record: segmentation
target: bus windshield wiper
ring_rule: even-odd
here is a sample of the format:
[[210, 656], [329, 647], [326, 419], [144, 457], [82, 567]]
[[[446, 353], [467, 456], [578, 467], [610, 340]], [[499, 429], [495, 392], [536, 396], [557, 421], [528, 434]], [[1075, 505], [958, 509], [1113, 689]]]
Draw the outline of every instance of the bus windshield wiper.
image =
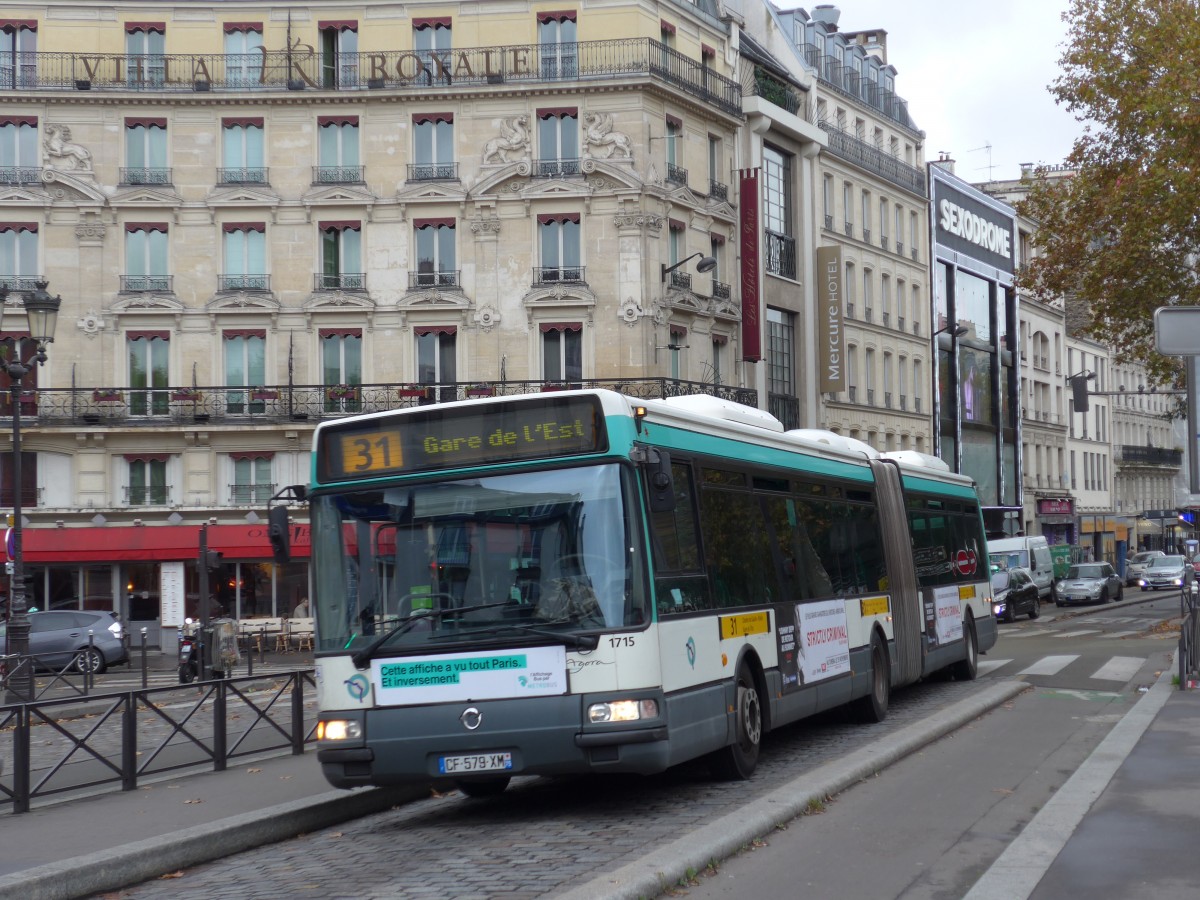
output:
[[409, 630], [419, 622], [438, 620], [445, 616], [453, 614], [461, 614], [508, 605], [511, 601], [506, 601], [435, 610], [419, 610], [366, 645], [352, 653], [350, 657], [356, 668], [363, 668], [371, 659], [376, 651], [391, 638]]
[[[551, 639], [581, 651], [594, 651], [599, 644], [599, 636], [594, 634], [582, 635], [566, 632], [557, 632], [546, 628], [518, 623], [510, 623], [463, 632], [454, 632], [446, 636], [456, 638], [497, 635], [503, 632], [520, 632]], [[545, 624], [557, 624], [552, 621]]]

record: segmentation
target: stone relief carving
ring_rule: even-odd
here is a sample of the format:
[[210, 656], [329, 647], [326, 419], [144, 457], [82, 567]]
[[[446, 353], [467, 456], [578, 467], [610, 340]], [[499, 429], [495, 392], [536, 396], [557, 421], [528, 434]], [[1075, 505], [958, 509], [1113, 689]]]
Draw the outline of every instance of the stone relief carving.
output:
[[495, 217], [481, 217], [470, 220], [470, 225], [471, 231], [475, 234], [498, 234], [500, 231], [500, 219]]
[[69, 126], [57, 123], [46, 123], [43, 141], [43, 159], [49, 167], [82, 173], [92, 173], [92, 157], [90, 151], [79, 144], [72, 142]]
[[84, 315], [77, 320], [77, 327], [82, 332], [90, 339], [94, 339], [103, 329], [105, 325], [103, 317], [94, 310], [88, 310]]
[[624, 133], [612, 130], [613, 116], [608, 113], [586, 113], [583, 117], [585, 132], [585, 155], [606, 159], [612, 158], [614, 153], [627, 159], [632, 159], [632, 146], [629, 137]]
[[509, 154], [519, 154], [518, 158], [528, 158], [530, 154], [530, 146], [528, 128], [528, 116], [521, 114], [500, 122], [501, 136], [489, 140], [485, 143], [482, 158], [482, 164], [510, 162]]
[[499, 324], [501, 320], [501, 316], [499, 311], [491, 305], [484, 305], [476, 310], [473, 317], [476, 324], [485, 332], [489, 332], [494, 326]]
[[633, 327], [642, 315], [642, 307], [631, 297], [627, 297], [622, 303], [619, 310], [619, 317], [628, 327]]

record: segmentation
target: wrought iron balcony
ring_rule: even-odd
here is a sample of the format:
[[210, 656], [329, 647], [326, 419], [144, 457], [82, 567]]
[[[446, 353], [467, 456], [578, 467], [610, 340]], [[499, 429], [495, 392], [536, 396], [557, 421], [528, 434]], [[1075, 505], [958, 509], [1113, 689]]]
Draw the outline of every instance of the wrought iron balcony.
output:
[[796, 254], [796, 242], [794, 237], [769, 230], [764, 230], [764, 252], [767, 272], [772, 274], [791, 279], [795, 279], [797, 275]]
[[666, 165], [666, 181], [670, 183], [687, 186], [688, 181], [688, 170], [673, 163], [668, 162]]
[[829, 141], [828, 148], [834, 155], [877, 174], [890, 182], [923, 198], [926, 196], [926, 181], [924, 171], [908, 165], [874, 146], [838, 129], [830, 123], [821, 123], [821, 127], [826, 131]]
[[364, 166], [346, 166], [338, 165], [336, 166], [313, 166], [313, 185], [332, 184], [357, 184], [364, 183]]
[[172, 183], [172, 170], [168, 167], [121, 167], [119, 172], [120, 184], [129, 186], [136, 185], [168, 185]]
[[[230, 385], [147, 388], [137, 387], [93, 388], [37, 388], [22, 405], [23, 427], [66, 427], [161, 431], [174, 427], [192, 427], [195, 423], [241, 425], [312, 423], [357, 412], [375, 412], [483, 396], [510, 396], [544, 391], [545, 379], [534, 380], [453, 382], [441, 384], [383, 383], [355, 385], [344, 391], [328, 385]], [[759, 403], [755, 389], [666, 378], [579, 379], [572, 386], [613, 390], [631, 397], [647, 399], [708, 393], [752, 407]], [[0, 401], [0, 423], [11, 416], [11, 410]]]
[[266, 274], [223, 274], [218, 276], [218, 291], [224, 292], [231, 291], [241, 291], [266, 292], [270, 291], [270, 276]]
[[692, 281], [691, 274], [680, 270], [675, 270], [668, 273], [668, 282], [671, 287], [687, 291], [691, 291], [692, 287]]
[[1179, 449], [1170, 449], [1136, 445], [1120, 445], [1120, 462], [1127, 464], [1168, 467], [1177, 469], [1182, 466], [1183, 458], [1183, 451]]
[[41, 180], [41, 166], [0, 166], [0, 185], [8, 185], [13, 186], [33, 184], [39, 184]]
[[459, 179], [457, 163], [443, 163], [419, 164], [408, 164], [408, 173], [407, 178], [408, 182], [429, 181], [453, 181]]
[[907, 102], [893, 92], [872, 83], [848, 66], [839, 64], [836, 58], [828, 54], [822, 54], [816, 45], [805, 43], [801, 48], [807, 62], [817, 70], [818, 77], [837, 92], [860, 103], [864, 103], [918, 137], [917, 127], [909, 115]]
[[731, 288], [729, 284], [715, 280], [712, 280], [712, 298], [727, 300], [731, 298]]
[[275, 484], [260, 484], [229, 484], [230, 493], [229, 500], [231, 505], [239, 506], [248, 505], [264, 505], [273, 497], [277, 487]]
[[269, 170], [265, 167], [225, 167], [217, 170], [219, 184], [228, 185], [258, 184], [265, 185], [269, 183]]
[[366, 273], [316, 273], [314, 277], [314, 291], [366, 291]]
[[125, 293], [154, 292], [172, 292], [173, 276], [165, 275], [121, 275], [120, 280], [120, 292]]
[[165, 485], [127, 485], [124, 489], [124, 501], [129, 506], [167, 506], [172, 503], [170, 487]]
[[430, 271], [422, 272], [409, 272], [409, 289], [414, 290], [434, 288], [450, 288], [457, 289], [461, 288], [460, 269], [434, 272]]
[[585, 284], [585, 267], [579, 266], [545, 266], [533, 268], [533, 286], [564, 283], [575, 284]]
[[0, 83], [0, 93], [15, 91], [40, 93], [70, 91], [206, 93], [307, 91], [364, 92], [384, 90], [419, 95], [433, 83], [457, 88], [503, 84], [538, 85], [574, 80], [622, 80], [652, 77], [735, 116], [741, 113], [741, 84], [651, 38], [626, 38], [568, 44], [526, 44], [425, 51], [405, 49], [339, 54], [337, 70], [326, 69], [322, 54], [310, 46], [261, 51], [249, 62], [246, 54], [195, 54], [133, 55], [96, 53], [40, 52], [24, 54], [19, 87], [6, 79]]
[[555, 159], [539, 160], [534, 163], [533, 170], [533, 176], [544, 178], [578, 176], [581, 172], [581, 160], [577, 158], [568, 158], [566, 159]]
[[37, 281], [42, 280], [40, 276], [8, 276], [0, 275], [0, 287], [4, 287], [11, 292], [24, 292], [36, 290]]
[[768, 412], [782, 423], [785, 430], [800, 428], [799, 409], [799, 400], [795, 396], [771, 392], [768, 395]]
[[710, 178], [708, 195], [710, 199], [716, 200], [722, 202], [727, 202], [728, 198], [728, 185]]

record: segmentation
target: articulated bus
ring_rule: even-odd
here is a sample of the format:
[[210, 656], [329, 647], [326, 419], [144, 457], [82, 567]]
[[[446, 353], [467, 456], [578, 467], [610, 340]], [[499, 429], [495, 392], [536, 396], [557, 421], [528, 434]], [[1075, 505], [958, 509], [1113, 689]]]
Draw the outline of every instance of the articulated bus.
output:
[[703, 756], [719, 778], [748, 778], [756, 767], [763, 733], [829, 708], [850, 703], [867, 722], [885, 717], [891, 690], [943, 670], [969, 680], [996, 637], [981, 512], [973, 484], [934, 458], [908, 451], [880, 455], [863, 443], [820, 431], [787, 431], [768, 413], [705, 395], [646, 401], [604, 390], [570, 391], [440, 404], [320, 423], [315, 433], [310, 506], [319, 706], [318, 757], [327, 781], [339, 787], [412, 783], [454, 784], [471, 797], [499, 793], [515, 774], [652, 773]]

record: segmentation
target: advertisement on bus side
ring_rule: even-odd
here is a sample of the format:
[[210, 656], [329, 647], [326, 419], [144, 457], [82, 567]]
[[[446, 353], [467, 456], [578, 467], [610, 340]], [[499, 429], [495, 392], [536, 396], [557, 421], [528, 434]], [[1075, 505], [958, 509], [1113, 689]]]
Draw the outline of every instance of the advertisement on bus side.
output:
[[850, 671], [848, 623], [843, 599], [794, 605], [795, 625], [781, 625], [778, 630], [780, 646], [779, 662], [784, 690], [788, 691]]

